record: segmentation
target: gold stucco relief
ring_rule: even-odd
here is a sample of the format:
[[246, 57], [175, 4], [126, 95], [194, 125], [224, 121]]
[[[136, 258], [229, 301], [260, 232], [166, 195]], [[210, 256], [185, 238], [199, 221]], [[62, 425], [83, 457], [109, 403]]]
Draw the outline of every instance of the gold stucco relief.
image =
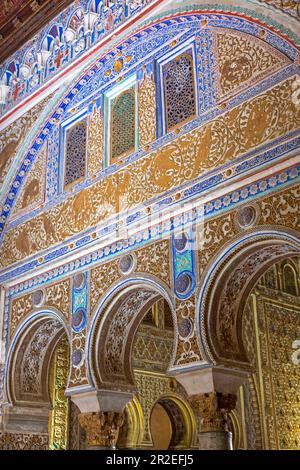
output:
[[4, 241], [0, 265], [3, 267], [66, 239], [71, 236], [97, 224], [113, 213], [117, 213], [121, 207], [120, 201], [126, 200], [128, 209], [194, 178], [204, 172], [233, 159], [249, 150], [298, 128], [300, 123], [300, 109], [297, 109], [292, 100], [292, 87], [295, 79], [291, 78], [272, 89], [237, 107], [220, 117], [185, 135], [147, 156], [127, 166], [115, 174], [109, 176], [29, 221], [22, 224], [7, 233]]

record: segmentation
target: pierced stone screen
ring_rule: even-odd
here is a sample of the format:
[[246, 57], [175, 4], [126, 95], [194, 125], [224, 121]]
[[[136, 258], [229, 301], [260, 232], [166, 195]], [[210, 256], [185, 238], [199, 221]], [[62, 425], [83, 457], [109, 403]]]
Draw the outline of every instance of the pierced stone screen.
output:
[[163, 70], [164, 84], [165, 107], [167, 131], [168, 131], [179, 124], [184, 122], [196, 115], [196, 100], [194, 76], [194, 65], [192, 52], [188, 51], [181, 54], [164, 66]]
[[85, 120], [75, 124], [71, 129], [67, 130], [66, 141], [65, 169], [65, 178], [64, 185], [66, 186], [75, 182], [85, 176], [86, 158], [86, 148], [87, 128]]
[[125, 91], [118, 96], [113, 102], [111, 118], [111, 160], [116, 159], [135, 150], [135, 129], [136, 125], [135, 120], [135, 88], [130, 89]]

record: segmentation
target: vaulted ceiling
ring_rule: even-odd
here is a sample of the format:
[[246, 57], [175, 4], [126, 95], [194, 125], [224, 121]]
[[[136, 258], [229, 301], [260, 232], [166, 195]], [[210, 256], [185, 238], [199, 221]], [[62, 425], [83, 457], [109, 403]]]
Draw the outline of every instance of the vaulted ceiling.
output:
[[0, 0], [0, 64], [12, 54], [29, 39], [50, 20], [66, 7], [74, 0]]

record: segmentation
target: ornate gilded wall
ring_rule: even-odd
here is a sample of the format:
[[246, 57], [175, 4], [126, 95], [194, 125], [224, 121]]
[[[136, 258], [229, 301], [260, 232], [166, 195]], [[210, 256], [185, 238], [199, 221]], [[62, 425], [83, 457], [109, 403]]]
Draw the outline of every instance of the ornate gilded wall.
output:
[[[35, 417], [35, 403], [43, 403], [45, 423], [48, 403], [51, 407], [49, 448], [83, 448], [84, 434], [78, 423], [79, 409], [64, 396], [98, 389], [135, 395], [126, 409], [126, 423], [120, 437], [121, 445], [151, 446], [150, 419], [152, 406], [160, 400], [175, 421], [174, 447], [197, 445], [194, 416], [187, 403], [187, 391], [170, 375], [222, 364], [251, 373], [245, 386], [239, 389], [237, 406], [231, 413], [231, 423], [237, 448], [299, 448], [298, 367], [289, 362], [291, 342], [299, 338], [299, 290], [287, 293], [283, 270], [276, 267], [276, 283], [269, 273], [254, 289], [244, 292], [268, 264], [300, 252], [299, 84], [299, 38], [284, 25], [242, 9], [221, 11], [190, 9], [169, 11], [152, 18], [150, 2], [142, 2], [138, 10], [113, 12], [113, 22], [90, 41], [95, 45], [115, 26], [148, 7], [149, 19], [117, 41], [115, 37], [108, 40], [107, 51], [87, 58], [80, 38], [73, 39], [82, 53], [83, 69], [73, 70], [72, 80], [54, 84], [48, 97], [23, 109], [28, 90], [0, 105], [0, 110], [11, 113], [1, 117], [0, 172], [0, 324], [3, 346], [0, 379], [0, 404], [9, 402], [17, 407], [26, 402]], [[42, 81], [34, 85], [35, 91], [64, 65], [71, 67], [76, 56], [60, 55], [66, 45], [49, 51], [49, 66]], [[43, 431], [40, 440], [30, 434], [16, 436], [1, 433], [2, 447], [48, 447]], [[274, 6], [295, 17], [295, 10], [270, 1], [265, 13]], [[6, 86], [26, 82], [14, 71]], [[147, 325], [147, 313], [152, 307], [156, 325]], [[46, 386], [51, 362], [51, 404]], [[169, 328], [165, 329], [162, 311], [168, 310]], [[106, 12], [96, 12], [107, 21]], [[17, 103], [21, 114], [14, 115]]]
[[[293, 342], [299, 339], [300, 333], [300, 327], [299, 270], [299, 258], [292, 258], [271, 268], [259, 281], [253, 292], [246, 308], [244, 322], [244, 334], [250, 359], [256, 371], [247, 387], [247, 397], [245, 405], [250, 419], [251, 409], [255, 411], [247, 424], [248, 444], [250, 448], [285, 449], [299, 450], [300, 442], [300, 435], [299, 418], [300, 414], [299, 397], [299, 365], [293, 361]], [[296, 295], [289, 294], [283, 283], [283, 267], [287, 264], [291, 265], [295, 275]], [[251, 393], [254, 383], [256, 387], [256, 393]]]
[[[295, 78], [292, 78], [264, 94], [225, 114], [225, 115], [192, 133], [171, 143], [160, 150], [118, 172], [116, 176], [106, 178], [92, 187], [82, 191], [54, 208], [8, 232], [4, 239], [0, 262], [3, 267], [66, 239], [75, 233], [79, 233], [98, 224], [108, 215], [117, 213], [120, 200], [126, 201], [128, 210], [132, 208], [199, 176], [203, 172], [221, 165], [262, 144], [299, 128], [300, 120], [300, 111], [295, 106], [292, 100], [292, 86]], [[92, 208], [104, 208], [104, 212], [99, 213]]]

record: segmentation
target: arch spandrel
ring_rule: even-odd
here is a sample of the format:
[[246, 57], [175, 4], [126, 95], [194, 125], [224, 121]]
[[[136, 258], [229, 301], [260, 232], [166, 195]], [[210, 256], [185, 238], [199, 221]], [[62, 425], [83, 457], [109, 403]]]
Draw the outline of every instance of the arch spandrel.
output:
[[[300, 330], [300, 297], [294, 292], [288, 294], [281, 285], [284, 267], [288, 265], [294, 265], [296, 273], [299, 273], [299, 255], [278, 262], [271, 267], [272, 276], [277, 280], [276, 284], [270, 283], [269, 270], [257, 282], [248, 299], [243, 318], [243, 338], [248, 356], [255, 371], [254, 377], [258, 386], [258, 400], [263, 396], [262, 404], [257, 418], [253, 419], [250, 428], [267, 420], [272, 421], [272, 426], [261, 427], [261, 431], [256, 434], [258, 438], [262, 439], [264, 448], [273, 449], [286, 449], [295, 450], [299, 448], [299, 433], [300, 429], [298, 420], [299, 410], [299, 359], [297, 362], [297, 353], [293, 356], [293, 344], [299, 338]], [[257, 406], [257, 399], [253, 395], [249, 402], [249, 408]]]
[[[54, 106], [58, 103], [66, 89], [68, 85], [63, 85], [59, 91], [55, 91], [49, 94], [10, 124], [0, 130], [2, 136], [0, 148], [0, 189], [1, 187], [0, 199], [1, 205], [13, 187], [18, 190], [16, 207], [13, 203], [12, 218], [13, 220], [16, 211], [18, 216], [23, 213], [18, 206], [22, 205], [25, 188], [32, 177], [31, 170], [35, 166], [34, 162], [41, 158], [40, 154], [47, 153], [45, 147], [41, 148], [34, 159], [33, 166], [29, 168], [25, 161], [28, 148], [31, 142], [38, 137], [37, 133], [44, 127], [48, 120]], [[47, 162], [45, 158], [43, 162], [44, 172], [47, 167]], [[26, 201], [28, 203], [28, 197], [33, 195], [28, 190]], [[22, 177], [16, 179], [16, 174], [20, 175], [23, 169]], [[39, 205], [43, 203], [44, 199], [39, 201]], [[17, 186], [11, 185], [18, 181]], [[28, 204], [29, 210], [33, 209]], [[35, 190], [34, 195], [37, 195]], [[38, 204], [33, 207], [38, 207]]]
[[39, 313], [43, 309], [46, 311], [51, 311], [58, 315], [64, 322], [69, 323], [71, 311], [71, 306], [70, 302], [71, 298], [71, 279], [67, 278], [60, 281], [35, 290], [26, 294], [13, 296], [10, 302], [10, 317], [9, 340], [11, 340], [19, 327], [23, 322], [25, 318], [32, 314]]

